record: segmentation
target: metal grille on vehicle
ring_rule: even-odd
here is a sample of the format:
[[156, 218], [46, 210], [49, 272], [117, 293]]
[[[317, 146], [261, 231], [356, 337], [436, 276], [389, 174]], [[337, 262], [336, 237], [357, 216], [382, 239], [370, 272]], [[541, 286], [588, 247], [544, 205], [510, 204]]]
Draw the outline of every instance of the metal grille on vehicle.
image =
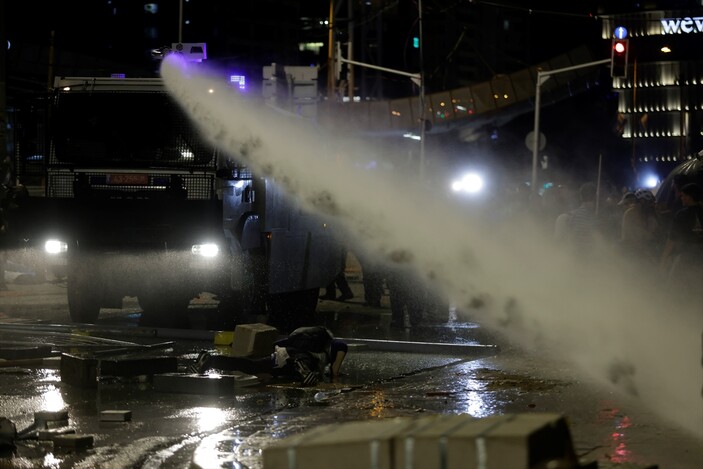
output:
[[103, 196], [115, 199], [126, 198], [146, 198], [157, 197], [180, 190], [188, 200], [207, 200], [213, 198], [214, 188], [214, 176], [208, 173], [200, 174], [178, 173], [131, 173], [138, 175], [145, 176], [146, 184], [113, 184], [109, 177], [120, 172], [85, 172], [77, 173], [67, 170], [63, 171], [49, 172], [48, 196], [60, 198], [76, 198], [76, 187], [89, 191], [91, 196], [99, 197]]

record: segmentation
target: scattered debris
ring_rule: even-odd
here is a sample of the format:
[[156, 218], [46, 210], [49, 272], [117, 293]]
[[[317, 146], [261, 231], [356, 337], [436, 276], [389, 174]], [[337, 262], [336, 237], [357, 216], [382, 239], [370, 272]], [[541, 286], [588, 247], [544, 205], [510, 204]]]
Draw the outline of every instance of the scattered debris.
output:
[[0, 359], [9, 360], [17, 360], [34, 359], [50, 357], [56, 355], [51, 345], [39, 345], [41, 346], [0, 347]]
[[0, 417], [0, 449], [11, 449], [15, 447], [14, 441], [17, 439], [17, 432], [16, 427], [14, 423], [8, 419], [4, 417]]
[[132, 412], [128, 410], [105, 410], [100, 413], [100, 422], [123, 422], [130, 421], [132, 417]]
[[76, 433], [75, 428], [65, 427], [55, 428], [39, 430], [37, 433], [37, 440], [48, 440], [53, 441], [54, 437], [59, 435], [72, 434]]
[[155, 357], [120, 359], [101, 359], [68, 354], [63, 353], [61, 359], [60, 373], [61, 381], [71, 385], [90, 388], [97, 387], [97, 382], [101, 377], [110, 376], [126, 377], [130, 376], [151, 375], [161, 373], [176, 372], [178, 365], [176, 357]]
[[68, 449], [72, 449], [76, 450], [80, 449], [91, 448], [94, 442], [94, 438], [92, 435], [74, 434], [64, 434], [55, 436], [53, 439], [54, 448]]

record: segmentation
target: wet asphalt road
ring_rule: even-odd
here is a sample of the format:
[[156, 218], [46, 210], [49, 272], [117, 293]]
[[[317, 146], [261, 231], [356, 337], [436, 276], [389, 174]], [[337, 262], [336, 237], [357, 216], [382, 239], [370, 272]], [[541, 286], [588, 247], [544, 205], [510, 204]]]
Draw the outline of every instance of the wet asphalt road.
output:
[[[552, 357], [529, 356], [498, 341], [469, 320], [454, 320], [442, 326], [396, 330], [388, 329], [389, 313], [386, 296], [380, 309], [362, 307], [360, 300], [345, 303], [320, 301], [318, 318], [341, 337], [460, 344], [463, 348], [432, 346], [419, 354], [412, 345], [393, 351], [380, 351], [367, 344], [352, 344], [339, 383], [321, 383], [313, 388], [301, 388], [294, 384], [262, 377], [259, 383], [219, 395], [157, 388], [151, 376], [105, 379], [92, 389], [62, 383], [57, 359], [17, 366], [0, 366], [0, 416], [10, 419], [20, 431], [31, 426], [36, 411], [68, 411], [67, 425], [80, 434], [93, 436], [93, 446], [80, 450], [60, 449], [49, 442], [35, 439], [17, 440], [15, 449], [0, 454], [0, 467], [145, 467], [202, 467], [263, 468], [262, 450], [273, 442], [325, 423], [393, 417], [467, 413], [477, 418], [507, 413], [555, 412], [564, 414], [569, 421], [575, 451], [583, 463], [597, 462], [599, 467], [647, 467], [655, 464], [668, 469], [700, 469], [703, 465], [703, 442], [663, 421], [634, 401], [581, 380], [569, 366]], [[226, 351], [227, 346], [216, 346], [213, 332], [197, 327], [211, 303], [206, 297], [193, 303], [191, 329], [179, 330], [139, 328], [139, 305], [127, 298], [123, 310], [104, 311], [97, 327], [66, 327], [65, 285], [60, 282], [40, 282], [10, 284], [10, 290], [0, 292], [0, 337], [3, 347], [21, 343], [50, 344], [58, 351], [103, 350], [109, 340], [141, 344], [169, 344], [147, 352], [130, 352], [125, 358], [168, 356], [177, 358], [179, 372], [184, 372], [200, 350]], [[101, 410], [130, 410], [132, 419], [126, 422], [100, 422]], [[345, 389], [322, 402], [315, 400], [315, 393]], [[360, 293], [360, 284], [352, 281], [352, 288]]]

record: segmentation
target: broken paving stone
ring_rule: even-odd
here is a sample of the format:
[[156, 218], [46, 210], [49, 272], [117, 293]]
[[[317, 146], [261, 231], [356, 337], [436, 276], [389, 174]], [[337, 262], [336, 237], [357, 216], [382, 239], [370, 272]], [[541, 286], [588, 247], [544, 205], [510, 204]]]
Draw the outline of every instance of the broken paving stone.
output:
[[53, 440], [56, 436], [60, 435], [73, 434], [75, 433], [75, 429], [67, 427], [61, 428], [56, 428], [40, 430], [37, 432], [37, 436], [38, 440]]
[[105, 410], [100, 413], [100, 422], [123, 422], [130, 421], [132, 417], [132, 412], [128, 410]]
[[102, 379], [107, 376], [114, 377], [127, 377], [148, 376], [159, 373], [175, 372], [177, 368], [177, 357], [155, 357], [124, 359], [103, 359], [89, 358], [63, 353], [61, 359], [60, 371], [62, 382], [81, 387], [92, 388], [97, 387], [98, 378]]
[[53, 443], [55, 448], [70, 449], [78, 449], [89, 448], [93, 446], [94, 439], [92, 435], [74, 434], [66, 434], [62, 435], [58, 435], [53, 438]]
[[45, 345], [41, 345], [39, 346], [13, 347], [0, 347], [0, 359], [11, 360], [20, 360], [42, 358], [51, 357], [54, 353], [51, 346]]
[[13, 422], [5, 417], [0, 417], [0, 442], [12, 442], [16, 439], [17, 435], [17, 431], [16, 426]]
[[63, 422], [68, 421], [69, 415], [67, 410], [61, 410], [59, 411], [38, 411], [34, 412], [34, 422]]
[[69, 423], [68, 419], [64, 420], [61, 420], [47, 421], [46, 420], [45, 425], [47, 429], [55, 429], [65, 427], [69, 425]]

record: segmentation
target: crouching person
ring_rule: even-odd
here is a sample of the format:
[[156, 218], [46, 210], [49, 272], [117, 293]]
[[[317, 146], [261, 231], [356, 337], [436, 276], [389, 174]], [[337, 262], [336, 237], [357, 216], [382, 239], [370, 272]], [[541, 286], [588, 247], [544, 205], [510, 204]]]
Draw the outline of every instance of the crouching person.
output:
[[331, 381], [335, 381], [339, 377], [340, 369], [348, 350], [347, 344], [340, 340], [335, 338], [329, 329], [323, 326], [312, 326], [295, 329], [288, 337], [275, 342], [273, 353], [269, 356], [261, 358], [235, 357], [224, 355], [214, 355], [206, 351], [201, 351], [195, 363], [190, 368], [190, 372], [202, 374], [211, 369], [226, 371], [239, 371], [250, 374], [265, 373], [280, 377], [286, 377], [300, 381], [303, 385], [310, 386], [314, 385], [323, 378], [328, 368]]

